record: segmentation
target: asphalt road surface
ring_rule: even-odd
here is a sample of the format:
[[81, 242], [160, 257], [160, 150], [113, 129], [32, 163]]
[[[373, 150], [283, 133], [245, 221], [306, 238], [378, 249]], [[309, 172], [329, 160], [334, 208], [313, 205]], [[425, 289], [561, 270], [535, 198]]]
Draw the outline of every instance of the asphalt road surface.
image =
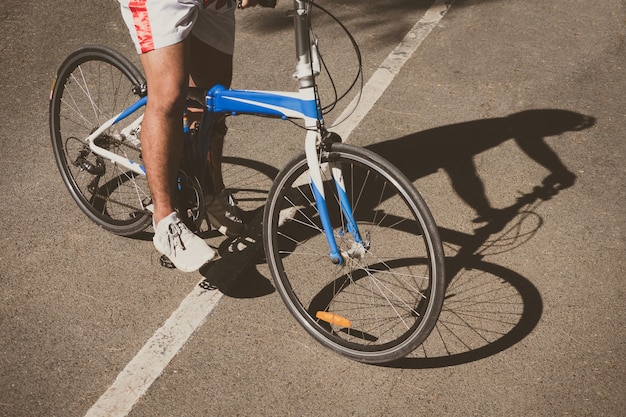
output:
[[[11, 0], [0, 2], [0, 287], [0, 416], [85, 416], [134, 359], [140, 356], [139, 370], [160, 364], [139, 354], [192, 294], [203, 297], [198, 314], [175, 326], [188, 334], [143, 394], [130, 384], [120, 386], [119, 409], [103, 416], [548, 416], [618, 416], [626, 407], [624, 273], [626, 213], [624, 121], [626, 117], [626, 13], [624, 1], [456, 0], [416, 46], [424, 16], [434, 6], [431, 0], [319, 0], [349, 28], [361, 47], [366, 82], [403, 40], [415, 46], [361, 120], [347, 128], [350, 143], [371, 148], [398, 165], [416, 185], [432, 209], [444, 239], [450, 283], [439, 324], [424, 345], [403, 360], [386, 366], [369, 366], [350, 361], [321, 347], [301, 329], [280, 301], [262, 258], [222, 262], [212, 271], [237, 280], [226, 293], [203, 291], [198, 285], [210, 272], [187, 274], [161, 267], [147, 231], [134, 239], [115, 236], [92, 224], [80, 211], [64, 187], [53, 158], [48, 129], [48, 104], [51, 82], [63, 58], [81, 45], [97, 43], [113, 47], [138, 62], [115, 0]], [[234, 87], [291, 90], [294, 58], [287, 0], [280, 0], [276, 10], [253, 9], [239, 12]], [[230, 119], [226, 151], [233, 183], [250, 173], [258, 190], [267, 190], [272, 177], [303, 144], [301, 131], [289, 123], [241, 116]], [[334, 24], [320, 13], [314, 17], [315, 29], [337, 85], [345, 88], [354, 76], [355, 62], [349, 43]], [[226, 252], [229, 241], [211, 233], [208, 243]], [[348, 98], [329, 116], [333, 121], [349, 103]], [[322, 95], [330, 92], [328, 80], [323, 78]], [[122, 398], [135, 396], [127, 411]]]

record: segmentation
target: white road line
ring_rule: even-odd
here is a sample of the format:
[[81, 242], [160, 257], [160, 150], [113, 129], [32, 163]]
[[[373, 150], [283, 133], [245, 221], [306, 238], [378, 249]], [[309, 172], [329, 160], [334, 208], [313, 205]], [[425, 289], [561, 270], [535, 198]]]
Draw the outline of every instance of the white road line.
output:
[[[85, 417], [126, 417], [136, 403], [147, 391], [151, 385], [162, 373], [172, 359], [206, 320], [224, 295], [218, 291], [207, 291], [197, 287], [184, 299], [178, 308], [155, 333], [122, 371], [110, 387], [88, 411]], [[443, 17], [454, 0], [437, 0], [411, 30], [403, 40], [385, 60], [364, 87], [363, 95], [354, 113], [343, 123], [333, 130], [340, 134], [345, 141], [370, 111], [404, 65]], [[343, 119], [357, 103], [355, 100], [339, 118]]]
[[375, 104], [389, 86], [400, 70], [444, 16], [455, 0], [437, 0], [407, 34], [398, 46], [388, 56], [368, 81], [360, 98], [356, 97], [352, 102], [336, 120], [346, 120], [332, 130], [338, 133], [345, 143], [349, 136], [371, 110]]
[[135, 404], [147, 391], [153, 382], [158, 378], [169, 363], [195, 332], [207, 319], [211, 312], [219, 302], [223, 295], [218, 291], [207, 291], [197, 285], [194, 289], [182, 302], [178, 308], [156, 332], [118, 376], [111, 386], [92, 407], [87, 413], [87, 417], [118, 417], [127, 416]]

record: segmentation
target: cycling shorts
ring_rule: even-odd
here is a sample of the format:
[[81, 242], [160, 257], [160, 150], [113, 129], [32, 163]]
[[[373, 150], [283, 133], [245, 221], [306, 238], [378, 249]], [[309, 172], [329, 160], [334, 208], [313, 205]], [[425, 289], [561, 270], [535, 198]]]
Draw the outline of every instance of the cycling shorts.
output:
[[232, 55], [234, 48], [236, 0], [119, 0], [123, 18], [130, 31], [131, 37], [139, 54], [145, 53], [181, 42], [191, 33], [208, 45], [224, 53]]

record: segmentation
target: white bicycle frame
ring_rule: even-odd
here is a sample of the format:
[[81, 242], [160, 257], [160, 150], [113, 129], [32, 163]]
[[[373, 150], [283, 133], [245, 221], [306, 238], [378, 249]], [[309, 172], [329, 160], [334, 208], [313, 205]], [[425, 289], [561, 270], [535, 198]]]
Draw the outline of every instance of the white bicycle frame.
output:
[[[321, 167], [318, 158], [324, 129], [322, 112], [320, 107], [315, 85], [315, 77], [320, 72], [320, 60], [315, 41], [311, 42], [307, 0], [293, 0], [295, 10], [294, 15], [294, 28], [296, 35], [297, 62], [294, 77], [298, 80], [299, 88], [297, 92], [245, 90], [230, 89], [220, 85], [215, 86], [207, 92], [205, 99], [206, 111], [215, 113], [263, 115], [286, 119], [295, 119], [302, 120], [306, 129], [305, 150], [310, 176], [311, 186], [329, 247], [331, 260], [337, 264], [342, 264], [344, 257], [351, 255], [339, 252], [326, 206]], [[85, 139], [92, 152], [139, 175], [147, 175], [144, 166], [96, 145], [95, 140], [112, 126], [127, 118], [145, 105], [147, 101], [146, 95], [115, 117], [105, 122]], [[340, 166], [333, 164], [330, 166], [339, 197], [339, 202], [345, 217], [347, 227], [359, 248], [352, 248], [350, 252], [362, 250], [365, 246], [359, 234], [346, 191]], [[129, 141], [138, 147], [139, 141], [136, 135], [143, 118], [142, 114], [121, 130], [119, 140]]]

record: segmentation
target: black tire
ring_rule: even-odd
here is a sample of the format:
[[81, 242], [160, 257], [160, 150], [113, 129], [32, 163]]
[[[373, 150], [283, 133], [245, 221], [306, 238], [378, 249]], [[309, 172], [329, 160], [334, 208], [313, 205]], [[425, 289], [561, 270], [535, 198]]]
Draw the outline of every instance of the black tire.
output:
[[[339, 354], [367, 363], [384, 363], [403, 357], [420, 345], [431, 332], [441, 310], [445, 287], [443, 250], [436, 225], [424, 201], [408, 179], [388, 162], [370, 151], [344, 144], [333, 144], [331, 152], [321, 153], [321, 162], [341, 163], [347, 192], [360, 232], [370, 243], [369, 249], [360, 256], [347, 256], [347, 251], [352, 247], [353, 239], [342, 227], [343, 221], [333, 181], [326, 169], [322, 170], [326, 198], [332, 226], [340, 250], [344, 255], [343, 266], [332, 263], [308, 180], [308, 168], [304, 152], [297, 156], [279, 173], [270, 190], [264, 213], [264, 241], [267, 261], [278, 291], [290, 312], [316, 340]], [[316, 317], [321, 312], [333, 313], [335, 318], [321, 320]], [[347, 318], [350, 324], [340, 323], [336, 318]]]
[[[151, 202], [151, 196], [145, 176], [135, 174], [91, 153], [84, 140], [91, 133], [104, 122], [118, 114], [145, 94], [145, 80], [140, 71], [126, 58], [117, 52], [102, 46], [88, 46], [79, 49], [67, 57], [59, 69], [51, 92], [49, 111], [50, 132], [55, 159], [64, 182], [78, 206], [91, 220], [105, 229], [119, 235], [133, 235], [145, 229], [151, 223], [151, 214], [147, 207]], [[134, 130], [134, 135], [120, 135], [120, 130], [142, 115], [141, 109], [126, 120], [113, 126], [96, 139], [96, 143], [107, 150], [124, 156], [134, 161], [140, 161], [139, 128]]]

